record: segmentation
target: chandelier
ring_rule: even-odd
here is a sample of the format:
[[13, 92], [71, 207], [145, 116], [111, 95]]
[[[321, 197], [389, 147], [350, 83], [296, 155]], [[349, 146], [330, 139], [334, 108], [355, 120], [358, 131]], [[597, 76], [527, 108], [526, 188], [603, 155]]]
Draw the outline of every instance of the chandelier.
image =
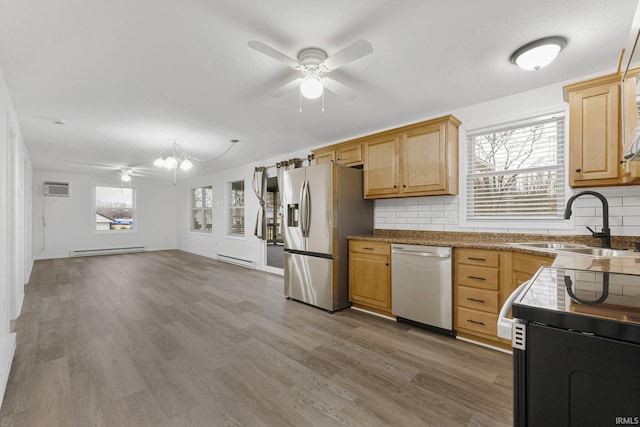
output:
[[185, 151], [174, 141], [171, 151], [169, 153], [162, 151], [159, 156], [154, 162], [154, 166], [158, 167], [162, 167], [170, 170], [174, 170], [179, 167], [181, 170], [188, 171], [193, 167], [193, 163], [191, 159], [196, 160]]
[[177, 170], [180, 169], [184, 171], [188, 171], [192, 169], [196, 161], [201, 162], [217, 160], [228, 152], [238, 140], [236, 139], [231, 139], [231, 145], [222, 154], [212, 159], [204, 160], [196, 158], [188, 153], [174, 141], [171, 149], [169, 152], [161, 151], [159, 157], [153, 162], [154, 166], [167, 169], [173, 172], [173, 183], [176, 184], [177, 174]]

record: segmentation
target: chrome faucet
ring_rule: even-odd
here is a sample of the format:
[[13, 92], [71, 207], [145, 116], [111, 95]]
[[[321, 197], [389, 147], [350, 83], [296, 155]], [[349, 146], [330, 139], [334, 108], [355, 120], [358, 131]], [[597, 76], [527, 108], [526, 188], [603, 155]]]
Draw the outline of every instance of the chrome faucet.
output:
[[597, 232], [589, 227], [585, 227], [591, 232], [593, 237], [601, 239], [601, 246], [604, 248], [611, 248], [611, 238], [609, 226], [609, 220], [608, 203], [605, 197], [600, 193], [592, 191], [583, 191], [571, 197], [568, 201], [565, 210], [564, 219], [570, 219], [572, 212], [571, 207], [574, 201], [579, 197], [585, 195], [591, 195], [597, 197], [602, 202], [603, 208], [603, 228], [601, 232]]

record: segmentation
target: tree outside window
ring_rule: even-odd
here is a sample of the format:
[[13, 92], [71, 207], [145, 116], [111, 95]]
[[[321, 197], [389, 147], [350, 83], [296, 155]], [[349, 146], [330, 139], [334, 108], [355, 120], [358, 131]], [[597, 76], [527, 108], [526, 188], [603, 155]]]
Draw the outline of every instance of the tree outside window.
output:
[[193, 188], [191, 191], [191, 197], [192, 201], [191, 205], [192, 209], [191, 222], [191, 230], [193, 231], [211, 233], [212, 231], [212, 187], [210, 186], [205, 187]]
[[117, 187], [95, 186], [95, 231], [131, 230], [134, 228], [135, 206], [135, 192], [134, 188], [126, 187]]
[[467, 137], [468, 146], [467, 179], [467, 218], [474, 220], [485, 219], [562, 218], [564, 201], [564, 114], [559, 114], [537, 117], [521, 122], [503, 126], [490, 131], [470, 132]]
[[230, 189], [229, 193], [230, 197], [229, 202], [229, 223], [228, 234], [233, 235], [244, 236], [244, 198], [245, 194], [244, 189], [244, 181], [235, 181], [230, 183]]

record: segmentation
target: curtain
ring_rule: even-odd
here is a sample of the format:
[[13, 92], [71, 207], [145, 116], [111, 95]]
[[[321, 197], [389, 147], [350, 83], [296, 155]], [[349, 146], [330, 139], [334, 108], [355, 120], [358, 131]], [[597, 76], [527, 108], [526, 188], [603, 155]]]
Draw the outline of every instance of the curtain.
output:
[[266, 212], [264, 196], [265, 178], [264, 174], [265, 170], [265, 167], [256, 167], [254, 170], [252, 186], [260, 205], [257, 214], [254, 235], [260, 239], [265, 240], [267, 236], [266, 227]]
[[278, 216], [278, 221], [280, 225], [280, 234], [283, 235], [284, 233], [284, 220], [283, 222], [284, 209], [282, 197], [283, 172], [286, 170], [294, 169], [302, 165], [302, 160], [297, 158], [287, 160], [276, 163], [277, 173], [277, 180], [279, 196], [279, 209], [277, 214]]

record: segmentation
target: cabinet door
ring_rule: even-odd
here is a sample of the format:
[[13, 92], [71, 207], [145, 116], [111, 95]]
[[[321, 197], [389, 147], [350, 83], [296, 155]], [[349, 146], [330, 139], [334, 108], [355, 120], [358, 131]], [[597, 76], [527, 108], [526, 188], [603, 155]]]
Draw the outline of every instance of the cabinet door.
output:
[[[570, 186], [581, 186], [581, 181], [609, 179], [617, 179], [619, 175], [619, 163], [620, 159], [619, 146], [619, 84], [608, 84], [570, 93], [570, 155], [569, 160]], [[592, 183], [586, 183], [582, 185], [589, 185]]]
[[446, 129], [446, 123], [442, 123], [412, 130], [402, 135], [401, 161], [403, 172], [402, 192], [407, 193], [420, 193], [445, 190], [447, 183]]
[[365, 254], [351, 252], [350, 256], [349, 265], [349, 292], [350, 300], [355, 303], [361, 303], [365, 305], [385, 310], [390, 312], [391, 306], [390, 272], [389, 257], [385, 255]]
[[330, 163], [331, 161], [335, 161], [336, 156], [335, 150], [330, 150], [332, 151], [321, 152], [314, 154], [315, 162], [315, 164], [319, 164]]
[[348, 166], [357, 166], [363, 164], [362, 157], [362, 150], [361, 144], [357, 144], [353, 145], [348, 145], [336, 148], [336, 162], [344, 164]]
[[364, 198], [374, 198], [379, 195], [399, 194], [398, 177], [398, 169], [399, 165], [398, 156], [398, 140], [396, 135], [387, 135], [381, 137], [373, 138], [364, 143], [365, 160], [364, 163]]

